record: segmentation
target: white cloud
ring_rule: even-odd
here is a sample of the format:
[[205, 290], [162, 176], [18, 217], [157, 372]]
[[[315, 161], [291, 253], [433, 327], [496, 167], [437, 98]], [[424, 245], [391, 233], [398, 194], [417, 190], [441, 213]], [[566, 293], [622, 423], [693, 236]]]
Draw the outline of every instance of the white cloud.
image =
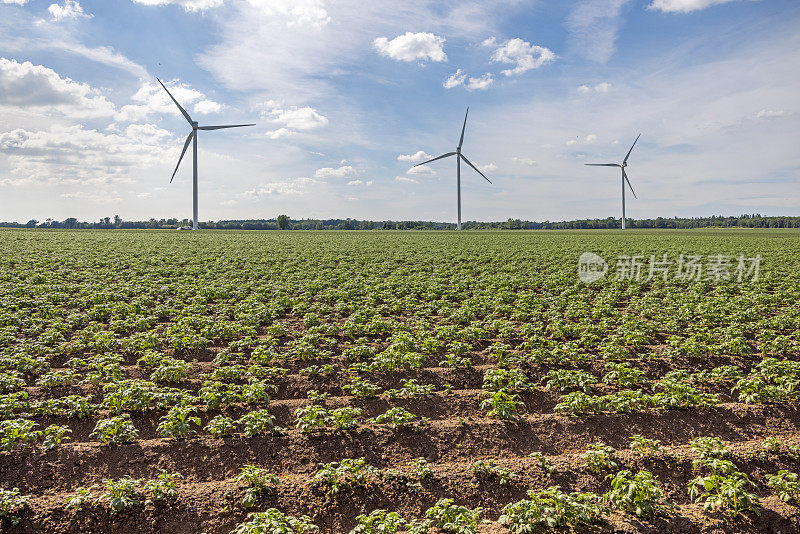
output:
[[487, 73], [479, 78], [470, 77], [465, 87], [469, 90], [483, 90], [487, 89], [492, 85], [494, 81], [492, 73]]
[[555, 54], [547, 48], [531, 44], [519, 38], [515, 38], [505, 42], [495, 50], [491, 57], [491, 61], [515, 65], [514, 69], [508, 69], [501, 71], [503, 75], [510, 76], [517, 75], [542, 66], [555, 60]]
[[211, 8], [215, 8], [223, 5], [224, 0], [132, 0], [136, 3], [151, 6], [157, 6], [173, 4], [184, 8], [185, 11], [190, 12], [203, 11]]
[[122, 134], [107, 134], [85, 128], [81, 125], [66, 126], [54, 126], [47, 130], [32, 131], [19, 129], [0, 134], [0, 148], [8, 157], [11, 177], [0, 182], [9, 185], [21, 185], [33, 183], [99, 184], [124, 180], [131, 171], [163, 163], [165, 156], [176, 148], [165, 149], [162, 139], [166, 136], [163, 131], [152, 125], [137, 125]]
[[411, 178], [400, 176], [395, 176], [395, 181], [399, 183], [409, 183], [418, 184], [419, 182], [418, 180]]
[[427, 166], [418, 166], [416, 167], [412, 167], [406, 171], [406, 174], [417, 175], [435, 175], [436, 173], [431, 167]]
[[202, 114], [211, 114], [220, 112], [222, 108], [222, 105], [209, 99], [205, 99], [198, 102], [194, 105], [194, 112]]
[[171, 137], [171, 133], [152, 124], [130, 124], [125, 130], [125, 134], [128, 138], [138, 140], [142, 142], [157, 142], [161, 139]]
[[[140, 104], [123, 105], [116, 117], [118, 121], [136, 121], [143, 120], [154, 114], [171, 114], [180, 116], [180, 112], [164, 90], [159, 84], [147, 83], [142, 85], [131, 98], [135, 102], [140, 102]], [[175, 80], [164, 82], [176, 100], [185, 108], [193, 104], [200, 104], [201, 109], [208, 108], [209, 104], [202, 104], [203, 100], [213, 104], [217, 104], [207, 99], [203, 93]], [[195, 111], [201, 112], [195, 107]]]
[[725, 4], [733, 0], [654, 0], [647, 8], [664, 12], [687, 13], [707, 8], [716, 5]]
[[267, 118], [272, 121], [282, 126], [274, 131], [267, 132], [267, 136], [273, 139], [277, 139], [295, 134], [299, 131], [307, 131], [326, 126], [329, 122], [327, 118], [311, 107], [297, 107], [283, 108], [273, 101], [268, 101], [260, 106], [264, 109], [262, 116]]
[[320, 29], [328, 24], [331, 19], [324, 7], [323, 1], [317, 0], [248, 0], [249, 4], [258, 9], [268, 16], [273, 17], [279, 16], [287, 20], [287, 27], [303, 25], [309, 26]]
[[308, 187], [318, 182], [309, 178], [296, 178], [298, 179], [266, 183], [241, 193], [242, 198], [249, 198], [255, 200], [267, 196], [302, 195], [308, 191]]
[[448, 89], [456, 87], [463, 84], [466, 78], [466, 73], [465, 75], [459, 67], [455, 73], [451, 75], [443, 82], [443, 86]]
[[407, 155], [399, 155], [397, 158], [398, 161], [411, 162], [420, 162], [428, 160], [434, 157], [430, 155], [421, 150], [413, 154]]
[[347, 183], [348, 186], [359, 187], [361, 186], [368, 187], [372, 186], [374, 183], [373, 179], [365, 182], [359, 179], [355, 179], [357, 180], [352, 180]]
[[571, 46], [588, 59], [602, 63], [607, 62], [616, 50], [615, 45], [621, 21], [621, 9], [631, 0], [580, 0], [572, 9], [566, 20], [566, 26], [570, 34]]
[[328, 167], [317, 169], [315, 172], [315, 177], [324, 179], [332, 177], [337, 178], [353, 177], [357, 175], [357, 171], [352, 166], [347, 165], [337, 168]]
[[26, 4], [28, 0], [0, 0], [0, 4], [9, 4], [24, 5]]
[[492, 172], [497, 170], [498, 168], [497, 164], [492, 163], [488, 163], [490, 164], [482, 165], [476, 165], [479, 170], [485, 173], [488, 172]]
[[62, 77], [50, 68], [28, 62], [20, 63], [0, 57], [0, 106], [10, 106], [47, 112], [53, 112], [75, 118], [92, 118], [112, 116], [115, 112], [115, 106], [91, 86]]
[[409, 62], [417, 60], [423, 61], [428, 60], [436, 62], [446, 61], [447, 57], [443, 49], [445, 39], [431, 33], [415, 33], [408, 32], [389, 41], [385, 36], [374, 39], [373, 45], [380, 54], [395, 60]]
[[573, 139], [566, 142], [566, 146], [572, 146], [586, 144], [593, 144], [597, 142], [598, 138], [597, 134], [588, 134], [582, 139]]
[[520, 164], [528, 166], [536, 166], [536, 161], [528, 158], [524, 158], [516, 157], [516, 156], [511, 158], [513, 162]]
[[756, 115], [756, 119], [770, 119], [784, 117], [789, 114], [786, 110], [781, 110], [761, 109]]
[[[53, 41], [55, 42], [49, 43], [47, 47], [63, 52], [75, 54], [86, 58], [92, 61], [124, 70], [139, 78], [149, 78], [150, 76], [145, 68], [107, 46], [103, 46], [91, 48], [76, 42], [66, 41]], [[34, 46], [39, 46], [39, 43], [34, 43]]]
[[297, 133], [286, 128], [279, 128], [279, 129], [266, 132], [266, 136], [274, 140], [293, 135]]
[[59, 5], [54, 3], [49, 6], [48, 10], [54, 20], [59, 21], [67, 19], [90, 18], [94, 15], [85, 13], [81, 5], [75, 0], [64, 0], [64, 5]]
[[587, 85], [582, 85], [577, 88], [577, 91], [581, 94], [588, 94], [593, 92], [598, 93], [607, 93], [612, 89], [612, 84], [606, 82], [602, 82], [598, 84], [591, 87]]

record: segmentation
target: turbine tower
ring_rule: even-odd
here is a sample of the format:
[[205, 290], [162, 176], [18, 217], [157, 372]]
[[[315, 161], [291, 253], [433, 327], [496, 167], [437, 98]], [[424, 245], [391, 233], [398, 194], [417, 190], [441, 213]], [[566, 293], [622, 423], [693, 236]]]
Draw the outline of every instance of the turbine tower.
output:
[[598, 166], [617, 167], [621, 168], [622, 182], [622, 220], [621, 227], [624, 231], [626, 227], [625, 202], [625, 183], [627, 182], [629, 187], [635, 198], [638, 198], [635, 193], [629, 180], [626, 172], [627, 162], [634, 147], [641, 135], [639, 134], [621, 164], [612, 163], [602, 164], [584, 164], [588, 166]]
[[255, 124], [221, 125], [215, 126], [199, 126], [197, 121], [193, 121], [189, 114], [178, 102], [168, 90], [160, 79], [156, 78], [191, 126], [192, 130], [186, 140], [177, 165], [170, 181], [171, 184], [189, 145], [193, 141], [193, 219], [192, 230], [198, 230], [198, 170], [197, 147], [197, 134], [198, 130], [214, 130], [250, 126], [254, 126]]
[[455, 152], [450, 152], [429, 160], [414, 165], [414, 167], [422, 165], [441, 159], [456, 155], [457, 167], [457, 209], [458, 215], [457, 230], [461, 230], [461, 161], [462, 159], [485, 179], [491, 184], [492, 182], [465, 157], [461, 152], [461, 148], [463, 144], [465, 129], [469, 108], [467, 109], [459, 143]]

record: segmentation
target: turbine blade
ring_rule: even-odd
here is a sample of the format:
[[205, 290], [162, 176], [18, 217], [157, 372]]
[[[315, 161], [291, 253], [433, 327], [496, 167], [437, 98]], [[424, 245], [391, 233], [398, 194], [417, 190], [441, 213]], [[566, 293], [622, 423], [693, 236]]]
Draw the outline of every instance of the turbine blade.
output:
[[459, 149], [462, 147], [464, 138], [465, 128], [467, 120], [469, 108], [469, 106], [466, 111], [464, 122], [462, 128], [461, 136], [460, 139], [458, 147]]
[[479, 170], [462, 154], [461, 153], [461, 158], [471, 167], [483, 177], [491, 184], [492, 182]]
[[623, 176], [626, 181], [627, 182], [630, 189], [634, 196], [634, 197], [638, 199], [635, 192], [632, 187], [631, 183], [624, 168], [622, 170]]
[[192, 131], [187, 138], [181, 154], [177, 165], [170, 181], [171, 184], [176, 174], [183, 157], [189, 146], [192, 140], [195, 131]]
[[617, 167], [621, 167], [621, 165], [617, 164], [610, 163], [608, 164], [584, 164], [587, 166], [600, 166]]
[[631, 147], [631, 148], [623, 161], [623, 163], [627, 163], [627, 161], [634, 147], [641, 135], [642, 134], [639, 134]]
[[183, 115], [190, 124], [194, 124], [190, 116], [182, 106], [178, 102], [168, 90], [158, 77], [157, 79], [158, 81], [179, 109]]
[[426, 164], [437, 160], [451, 156], [456, 154], [456, 152], [450, 152], [445, 154], [444, 154], [437, 157], [417, 164], [412, 167], [414, 167]]
[[251, 126], [255, 126], [255, 124], [240, 124], [236, 125], [230, 125], [210, 126], [206, 126], [198, 127], [198, 130], [214, 130], [230, 128], [244, 127]]

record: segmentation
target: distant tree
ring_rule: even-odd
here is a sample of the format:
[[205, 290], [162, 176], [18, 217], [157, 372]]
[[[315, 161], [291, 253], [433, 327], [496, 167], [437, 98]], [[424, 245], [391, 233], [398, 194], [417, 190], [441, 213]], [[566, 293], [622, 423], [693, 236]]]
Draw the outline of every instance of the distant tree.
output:
[[290, 220], [288, 216], [284, 214], [282, 214], [277, 217], [277, 223], [280, 229], [283, 230], [287, 229], [289, 226]]
[[72, 217], [64, 220], [63, 224], [65, 228], [75, 228], [78, 222], [76, 218]]
[[119, 215], [115, 215], [114, 218], [114, 224], [116, 227], [120, 227], [122, 222], [122, 220], [120, 216]]
[[38, 225], [38, 220], [34, 219], [30, 219], [26, 224], [26, 227], [33, 228], [31, 227], [36, 227], [37, 223]]

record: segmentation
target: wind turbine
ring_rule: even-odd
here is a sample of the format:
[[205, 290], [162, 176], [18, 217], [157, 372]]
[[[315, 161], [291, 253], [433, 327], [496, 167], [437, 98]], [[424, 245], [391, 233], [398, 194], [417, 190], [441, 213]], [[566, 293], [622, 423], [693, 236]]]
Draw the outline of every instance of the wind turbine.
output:
[[461, 148], [463, 144], [465, 129], [469, 108], [467, 109], [459, 143], [455, 152], [450, 152], [429, 160], [414, 165], [414, 167], [422, 165], [441, 159], [456, 155], [457, 167], [457, 193], [458, 215], [457, 230], [461, 230], [461, 191], [460, 187], [461, 181], [461, 161], [462, 159], [485, 179], [491, 184], [492, 182], [465, 157], [461, 152]]
[[255, 124], [221, 125], [215, 126], [199, 126], [197, 121], [193, 121], [189, 114], [178, 102], [168, 90], [158, 77], [158, 81], [192, 127], [192, 130], [186, 139], [184, 146], [177, 165], [170, 181], [172, 183], [183, 157], [189, 146], [190, 142], [193, 142], [193, 219], [192, 230], [198, 230], [198, 171], [197, 148], [197, 134], [198, 130], [214, 130], [250, 126], [254, 126]]
[[612, 163], [602, 164], [584, 164], [588, 166], [598, 166], [617, 167], [621, 168], [622, 182], [622, 222], [621, 226], [623, 230], [626, 228], [625, 203], [625, 183], [627, 182], [629, 187], [635, 198], [637, 198], [625, 170], [627, 166], [627, 162], [633, 149], [641, 134], [639, 134], [621, 164]]

